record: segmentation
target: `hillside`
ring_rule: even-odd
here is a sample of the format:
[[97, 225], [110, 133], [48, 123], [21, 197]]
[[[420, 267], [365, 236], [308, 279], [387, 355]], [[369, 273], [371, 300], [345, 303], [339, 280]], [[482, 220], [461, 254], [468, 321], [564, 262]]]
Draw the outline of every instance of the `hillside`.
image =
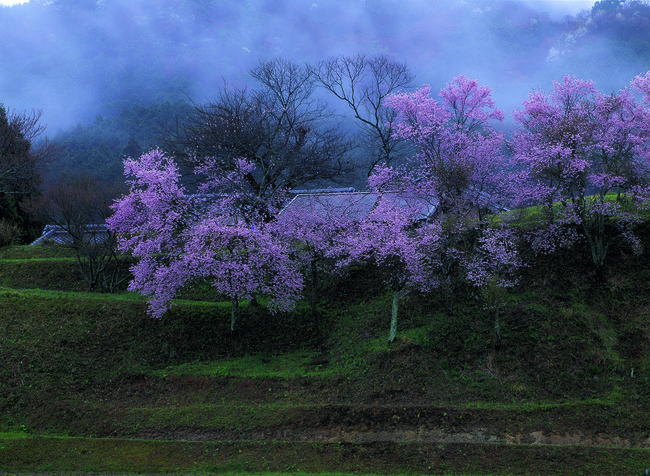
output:
[[[510, 294], [502, 319], [502, 346], [494, 349], [492, 323], [471, 293], [457, 293], [451, 314], [440, 296], [411, 294], [405, 301], [396, 343], [386, 345], [391, 302], [370, 269], [358, 269], [344, 279], [328, 282], [315, 316], [305, 303], [292, 313], [270, 315], [264, 307], [243, 305], [237, 332], [229, 331], [229, 303], [218, 303], [208, 289], [194, 289], [159, 321], [147, 316], [144, 298], [128, 293], [113, 295], [83, 293], [82, 277], [76, 277], [74, 257], [56, 246], [8, 248], [0, 251], [0, 471], [221, 472], [331, 472], [465, 474], [642, 474], [650, 459], [650, 389], [649, 252], [637, 257], [622, 245], [612, 250], [603, 280], [594, 279], [586, 251], [578, 248], [535, 259], [518, 288]], [[648, 243], [648, 225], [638, 234]]]

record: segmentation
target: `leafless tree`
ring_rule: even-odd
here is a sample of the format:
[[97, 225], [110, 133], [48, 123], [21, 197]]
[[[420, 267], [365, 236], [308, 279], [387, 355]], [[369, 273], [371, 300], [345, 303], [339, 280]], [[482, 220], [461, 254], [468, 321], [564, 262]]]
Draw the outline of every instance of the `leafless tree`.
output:
[[389, 166], [404, 157], [407, 152], [407, 146], [403, 139], [395, 137], [391, 125], [395, 117], [395, 112], [385, 106], [385, 99], [388, 95], [410, 87], [414, 77], [405, 63], [398, 63], [383, 55], [370, 57], [360, 54], [356, 56], [339, 56], [320, 61], [309, 69], [319, 85], [345, 103], [351, 110], [360, 127], [358, 141], [367, 160], [368, 176], [376, 165], [381, 164]]
[[117, 253], [117, 235], [106, 227], [106, 220], [112, 212], [110, 207], [114, 200], [127, 190], [123, 183], [104, 183], [97, 178], [86, 175], [68, 177], [64, 176], [57, 181], [45, 186], [42, 194], [31, 201], [28, 206], [29, 211], [42, 222], [56, 226], [67, 233], [68, 237], [65, 244], [75, 249], [80, 272], [87, 283], [90, 291], [115, 292], [128, 278], [125, 268], [126, 257]]
[[237, 160], [243, 158], [255, 165], [255, 169], [245, 175], [247, 190], [241, 195], [250, 197], [250, 202], [242, 206], [258, 208], [257, 212], [266, 220], [272, 218], [267, 205], [277, 199], [282, 191], [310, 183], [322, 183], [333, 180], [351, 170], [348, 154], [352, 147], [350, 142], [335, 123], [333, 114], [324, 103], [316, 98], [314, 79], [308, 68], [283, 59], [262, 62], [249, 73], [257, 84], [256, 89], [223, 87], [216, 100], [204, 105], [197, 105], [189, 116], [180, 121], [177, 128], [169, 132], [163, 147], [180, 162], [186, 176], [198, 165], [206, 164], [206, 157], [214, 161], [214, 168], [226, 174], [235, 169]]
[[25, 209], [24, 205], [30, 198], [39, 194], [44, 173], [60, 156], [61, 148], [47, 140], [38, 140], [45, 128], [40, 122], [42, 113], [38, 111], [19, 113], [9, 112], [0, 103], [0, 219], [5, 221], [8, 227], [16, 229], [21, 240], [29, 241], [37, 237], [39, 232], [39, 224], [32, 221]]

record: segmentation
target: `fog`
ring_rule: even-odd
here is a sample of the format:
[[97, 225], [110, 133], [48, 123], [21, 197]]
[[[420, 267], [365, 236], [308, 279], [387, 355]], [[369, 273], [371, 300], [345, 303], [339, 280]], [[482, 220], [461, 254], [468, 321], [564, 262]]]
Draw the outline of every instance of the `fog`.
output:
[[591, 10], [596, 0], [521, 0], [521, 3], [526, 6], [537, 11], [546, 12], [553, 20], [560, 20], [569, 15], [576, 15], [583, 11]]
[[429, 83], [437, 90], [459, 73], [471, 76], [492, 88], [498, 106], [508, 114], [521, 103], [531, 88], [551, 88], [553, 80], [561, 80], [565, 73], [596, 81], [601, 90], [608, 91], [626, 87], [634, 76], [649, 70], [648, 55], [621, 55], [620, 44], [598, 30], [598, 19], [589, 17], [594, 1], [532, 0], [458, 0], [454, 1], [410, 0], [126, 0], [32, 0], [28, 3], [0, 8], [3, 39], [0, 45], [0, 102], [13, 111], [42, 109], [49, 134], [94, 119], [98, 114], [111, 115], [130, 105], [182, 99], [200, 102], [213, 98], [217, 89], [227, 82], [241, 85], [248, 80], [247, 71], [261, 60], [283, 57], [299, 62], [311, 62], [334, 55], [385, 54], [408, 64], [416, 76], [416, 84]]

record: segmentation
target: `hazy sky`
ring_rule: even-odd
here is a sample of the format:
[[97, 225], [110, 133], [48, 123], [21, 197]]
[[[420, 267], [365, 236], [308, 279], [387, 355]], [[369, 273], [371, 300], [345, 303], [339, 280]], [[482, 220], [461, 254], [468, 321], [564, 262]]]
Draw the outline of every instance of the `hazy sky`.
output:
[[[548, 9], [550, 14], [557, 15], [575, 14], [583, 9], [590, 9], [596, 1], [594, 0], [524, 0], [521, 2], [540, 9]], [[19, 3], [26, 3], [28, 0], [0, 0], [0, 5], [11, 5]], [[486, 4], [490, 2], [490, 0], [485, 0]], [[447, 1], [445, 0], [431, 0], [434, 1]]]
[[[572, 15], [576, 14], [582, 10], [590, 10], [596, 0], [520, 0], [520, 2], [525, 4], [532, 8], [542, 11], [547, 11], [552, 18], [556, 19], [564, 17], [566, 15]], [[486, 0], [484, 1], [488, 2], [491, 0]]]
[[[344, 54], [387, 52], [407, 63], [416, 76], [418, 84], [426, 82], [437, 88], [458, 74], [466, 74], [493, 88], [495, 98], [505, 112], [516, 108], [532, 87], [544, 87], [563, 74], [574, 74], [600, 81], [595, 77], [610, 54], [606, 40], [597, 44], [599, 61], [584, 60], [578, 55], [575, 67], [570, 68], [573, 36], [552, 37], [553, 27], [542, 37], [531, 37], [530, 44], [512, 45], [480, 21], [498, 0], [402, 0], [405, 5], [414, 5], [403, 15], [396, 15], [395, 22], [377, 23], [379, 16], [363, 15], [362, 0], [225, 0], [218, 5], [225, 7], [242, 3], [260, 8], [259, 12], [244, 8], [225, 8], [223, 28], [200, 30], [202, 23], [186, 19], [175, 22], [173, 16], [161, 23], [153, 10], [150, 17], [138, 7], [155, 5], [158, 0], [105, 0], [105, 4], [116, 6], [82, 23], [82, 31], [95, 35], [88, 44], [77, 34], [76, 25], [64, 25], [70, 18], [59, 11], [42, 18], [43, 9], [23, 9], [34, 13], [34, 22], [21, 24], [24, 28], [13, 32], [9, 44], [21, 50], [22, 57], [13, 56], [13, 76], [0, 67], [0, 101], [13, 110], [44, 110], [43, 122], [54, 130], [90, 120], [99, 113], [110, 115], [131, 103], [157, 101], [162, 91], [171, 96], [181, 94], [198, 102], [212, 99], [216, 85], [224, 78], [235, 81], [245, 79], [245, 73], [259, 60], [280, 56], [300, 62]], [[596, 0], [509, 0], [498, 4], [524, 15], [531, 15], [521, 5], [548, 14], [555, 21], [591, 8]], [[605, 90], [618, 90], [643, 68], [636, 67], [633, 71], [617, 71], [620, 78], [608, 73]], [[141, 57], [141, 66], [133, 66], [129, 53], [152, 53]], [[525, 37], [528, 29], [517, 22], [510, 33]], [[560, 72], [548, 59], [551, 49], [562, 62]], [[473, 10], [462, 19], [454, 16], [469, 11], [460, 7], [470, 3]], [[26, 0], [0, 0], [0, 6], [22, 3]], [[328, 16], [347, 14], [341, 22], [330, 22]], [[413, 16], [414, 11], [427, 14], [424, 24]], [[139, 36], [142, 41], [142, 48], [129, 47]], [[141, 81], [155, 74], [156, 81], [150, 84]], [[14, 50], [5, 47], [4, 54], [10, 55]], [[301, 25], [311, 25], [308, 32]], [[324, 17], [313, 13], [322, 10]], [[0, 25], [9, 31], [11, 25]], [[113, 87], [107, 95], [105, 87]]]

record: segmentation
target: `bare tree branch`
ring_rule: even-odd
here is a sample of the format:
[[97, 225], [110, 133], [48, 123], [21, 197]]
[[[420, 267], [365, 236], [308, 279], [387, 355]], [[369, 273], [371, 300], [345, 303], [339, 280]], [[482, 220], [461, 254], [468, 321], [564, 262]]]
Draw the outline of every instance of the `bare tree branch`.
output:
[[[348, 153], [353, 146], [333, 121], [334, 115], [325, 104], [314, 97], [315, 85], [311, 70], [286, 60], [278, 59], [261, 63], [250, 74], [260, 84], [257, 89], [223, 87], [217, 99], [205, 105], [195, 105], [193, 112], [180, 123], [175, 131], [168, 131], [169, 136], [164, 142], [164, 147], [180, 164], [185, 174], [197, 166], [213, 161], [212, 169], [218, 168], [223, 175], [235, 169], [237, 160], [244, 159], [256, 166], [245, 178], [250, 197], [258, 206], [273, 200], [283, 191], [310, 183], [324, 183], [335, 179], [350, 171]], [[261, 211], [262, 215], [269, 219], [268, 211]]]
[[372, 172], [373, 168], [380, 163], [388, 166], [404, 157], [408, 151], [404, 140], [394, 136], [392, 125], [396, 113], [384, 105], [384, 101], [387, 96], [401, 90], [410, 88], [414, 77], [405, 64], [396, 62], [384, 55], [370, 57], [360, 54], [353, 57], [343, 56], [333, 57], [317, 63], [309, 69], [319, 85], [345, 103], [351, 110], [360, 127], [359, 143], [367, 158], [368, 176]]
[[60, 157], [61, 147], [47, 140], [43, 141], [38, 147], [34, 147], [37, 140], [46, 128], [40, 122], [42, 111], [37, 111], [18, 113], [9, 113], [0, 105], [0, 193], [28, 195], [38, 192], [44, 172], [50, 166]]
[[71, 240], [69, 244], [75, 251], [80, 272], [88, 284], [90, 291], [114, 292], [130, 277], [125, 271], [125, 257], [117, 253], [117, 235], [105, 227], [106, 220], [112, 212], [111, 207], [114, 200], [127, 190], [124, 183], [104, 183], [93, 177], [84, 175], [71, 177], [62, 177], [58, 182], [45, 185], [42, 195], [28, 202], [28, 210], [40, 221], [56, 226], [68, 233]]

